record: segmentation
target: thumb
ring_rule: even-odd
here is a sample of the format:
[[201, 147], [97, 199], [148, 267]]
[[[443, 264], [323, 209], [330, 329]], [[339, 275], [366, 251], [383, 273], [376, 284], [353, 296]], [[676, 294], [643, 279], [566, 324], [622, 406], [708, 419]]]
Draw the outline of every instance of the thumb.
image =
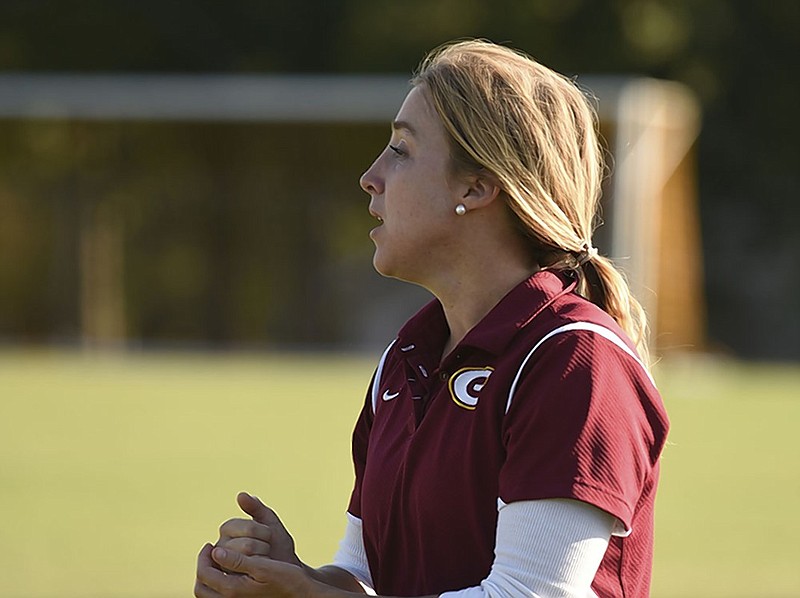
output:
[[241, 509], [253, 518], [256, 522], [267, 525], [282, 524], [276, 513], [270, 508], [265, 505], [260, 499], [245, 492], [240, 492], [237, 496], [237, 502]]

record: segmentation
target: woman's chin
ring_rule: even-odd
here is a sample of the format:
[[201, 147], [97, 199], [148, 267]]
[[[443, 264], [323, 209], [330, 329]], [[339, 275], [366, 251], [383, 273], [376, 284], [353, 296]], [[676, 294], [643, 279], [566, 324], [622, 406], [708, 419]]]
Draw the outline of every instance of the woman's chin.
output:
[[384, 277], [407, 281], [408, 268], [404, 268], [395, 260], [391, 256], [388, 252], [377, 247], [373, 256], [373, 267], [377, 273]]
[[382, 255], [380, 250], [376, 248], [373, 258], [373, 266], [376, 272], [385, 277], [393, 277], [394, 275], [392, 272], [391, 264], [384, 258], [386, 257]]

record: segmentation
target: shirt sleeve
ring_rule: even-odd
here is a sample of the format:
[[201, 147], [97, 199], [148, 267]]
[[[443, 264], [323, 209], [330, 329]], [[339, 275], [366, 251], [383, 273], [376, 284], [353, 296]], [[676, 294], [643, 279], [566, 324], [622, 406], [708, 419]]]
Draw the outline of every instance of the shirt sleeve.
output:
[[506, 413], [503, 435], [507, 456], [500, 473], [499, 495], [504, 502], [556, 498], [574, 499], [588, 503], [616, 517], [626, 530], [630, 530], [633, 514], [648, 475], [660, 455], [664, 439], [656, 430], [663, 430], [656, 420], [659, 416], [651, 399], [657, 391], [639, 363], [604, 337], [587, 331], [574, 331], [549, 339], [525, 367]]
[[553, 499], [517, 502], [501, 507], [498, 518], [494, 561], [489, 575], [477, 586], [441, 594], [441, 598], [511, 598], [521, 596], [536, 598], [566, 598], [594, 596], [590, 586], [606, 551], [615, 518], [588, 504], [570, 500]]
[[361, 492], [364, 473], [366, 466], [369, 441], [369, 435], [373, 419], [371, 399], [369, 393], [355, 426], [352, 437], [352, 456], [354, 468], [355, 480], [348, 507], [347, 512], [357, 518], [361, 519]]
[[[442, 594], [442, 598], [510, 598], [521, 595], [536, 597], [563, 598], [578, 596], [591, 596], [591, 584], [608, 545], [615, 519], [599, 509], [577, 501], [553, 499], [537, 501], [523, 501], [501, 506], [498, 518], [495, 547], [495, 558], [490, 573], [480, 585]], [[364, 547], [361, 521], [348, 513], [346, 531], [332, 564], [351, 573], [370, 596], [375, 594]]]

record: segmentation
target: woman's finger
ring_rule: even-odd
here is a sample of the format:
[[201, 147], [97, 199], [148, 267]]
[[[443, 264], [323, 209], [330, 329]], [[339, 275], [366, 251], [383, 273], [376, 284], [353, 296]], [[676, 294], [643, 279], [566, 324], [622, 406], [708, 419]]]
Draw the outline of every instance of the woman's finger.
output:
[[197, 598], [221, 598], [222, 596], [220, 593], [207, 587], [198, 580], [196, 580], [194, 590], [194, 596]]
[[250, 519], [232, 519], [223, 523], [219, 529], [219, 534], [221, 539], [236, 538], [253, 538], [265, 542], [269, 542], [271, 538], [270, 528], [266, 525]]

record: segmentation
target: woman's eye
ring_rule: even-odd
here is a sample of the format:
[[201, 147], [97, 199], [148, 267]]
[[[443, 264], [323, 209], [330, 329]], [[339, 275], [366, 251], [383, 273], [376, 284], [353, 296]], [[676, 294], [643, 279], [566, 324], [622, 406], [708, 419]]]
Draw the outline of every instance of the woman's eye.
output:
[[400, 156], [404, 156], [405, 152], [398, 147], [391, 144], [388, 145], [389, 148], [395, 155]]

